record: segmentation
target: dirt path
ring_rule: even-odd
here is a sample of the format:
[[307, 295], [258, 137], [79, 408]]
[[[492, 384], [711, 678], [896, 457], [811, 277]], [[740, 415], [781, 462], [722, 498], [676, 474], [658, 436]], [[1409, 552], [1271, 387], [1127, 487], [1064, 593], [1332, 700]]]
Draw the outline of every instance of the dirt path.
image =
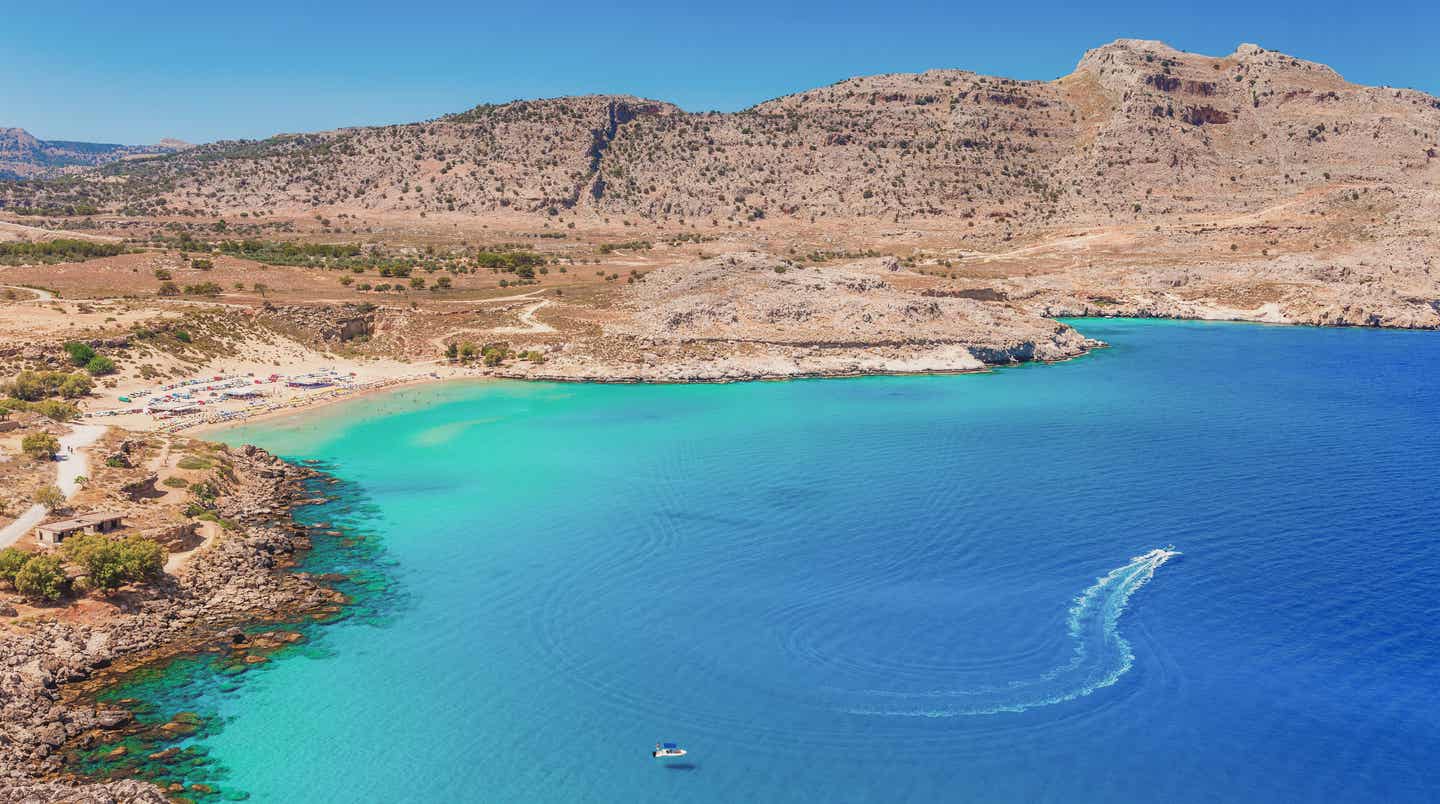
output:
[[148, 466], [149, 471], [158, 473], [166, 469], [174, 468], [170, 464], [171, 448], [172, 444], [171, 439], [166, 437], [162, 449], [155, 458], [152, 458]]
[[451, 300], [437, 300], [436, 303], [445, 304], [483, 304], [497, 302], [533, 299], [538, 294], [543, 293], [546, 289], [542, 288], [518, 295], [505, 296], [479, 299]]
[[16, 300], [23, 303], [29, 303], [44, 302], [54, 300], [56, 297], [53, 292], [39, 288], [13, 285], [3, 285], [2, 287], [35, 294], [36, 298]]
[[[1062, 234], [1011, 250], [967, 258], [965, 264], [984, 264], [1007, 261], [1019, 258], [1037, 258], [1069, 256], [1072, 268], [1084, 262], [1084, 253], [1096, 247], [1121, 248], [1145, 235], [1133, 225], [1117, 224], [1100, 228], [1083, 234], [1073, 233]], [[1333, 182], [1320, 187], [1310, 189], [1262, 208], [1250, 211], [1201, 216], [1181, 225], [1181, 229], [1191, 229], [1197, 226], [1231, 227], [1261, 225], [1271, 222], [1275, 215], [1308, 204], [1314, 203], [1337, 191], [1354, 189], [1363, 185], [1343, 182]]]
[[1233, 226], [1260, 225], [1271, 222], [1271, 217], [1276, 213], [1292, 209], [1301, 205], [1314, 203], [1337, 191], [1358, 189], [1366, 185], [1344, 182], [1334, 182], [1306, 190], [1292, 197], [1251, 212], [1244, 212], [1234, 215], [1213, 217], [1211, 224], [1228, 227]]
[[216, 523], [208, 522], [200, 522], [199, 527], [202, 538], [202, 542], [191, 550], [170, 554], [164, 568], [166, 574], [174, 574], [184, 568], [194, 556], [212, 544], [221, 529]]
[[[71, 432], [59, 438], [60, 446], [56, 485], [68, 500], [79, 488], [78, 478], [85, 476], [89, 469], [89, 462], [86, 449], [103, 435], [108, 428], [100, 425], [73, 425]], [[43, 505], [35, 504], [14, 521], [0, 531], [0, 548], [11, 545], [46, 517], [47, 511]]]
[[437, 350], [443, 352], [447, 345], [448, 339], [468, 333], [483, 333], [491, 331], [489, 329], [473, 328], [464, 328], [451, 331], [431, 339], [430, 344]]
[[537, 334], [552, 333], [556, 331], [552, 326], [539, 321], [534, 317], [536, 312], [542, 308], [552, 303], [548, 298], [528, 307], [519, 314], [519, 319], [524, 326], [520, 327], [497, 327], [493, 331], [497, 333], [514, 334]]
[[[541, 300], [521, 311], [518, 317], [523, 326], [508, 326], [492, 328], [470, 327], [449, 331], [430, 340], [431, 347], [442, 352], [450, 339], [465, 334], [485, 334], [489, 333], [512, 334], [535, 334], [552, 333], [556, 331], [553, 327], [537, 320], [534, 316], [539, 309], [552, 303], [552, 300]], [[509, 297], [503, 300], [511, 300], [531, 298], [533, 293], [525, 296]], [[500, 301], [503, 299], [492, 299], [484, 301]]]
[[123, 238], [69, 230], [53, 230], [6, 221], [0, 221], [0, 233], [43, 241], [48, 241], [63, 238], [81, 239], [97, 242], [120, 242]]

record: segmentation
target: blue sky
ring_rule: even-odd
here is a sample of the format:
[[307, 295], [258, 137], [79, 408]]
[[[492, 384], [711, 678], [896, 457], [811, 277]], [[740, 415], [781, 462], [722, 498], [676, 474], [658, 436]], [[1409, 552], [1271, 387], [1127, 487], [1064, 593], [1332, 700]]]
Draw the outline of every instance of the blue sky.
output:
[[93, 2], [79, 0], [61, 5], [9, 2], [0, 17], [0, 126], [20, 126], [43, 138], [143, 143], [171, 136], [196, 142], [352, 125], [416, 121], [485, 102], [591, 92], [627, 93], [670, 100], [689, 110], [736, 110], [772, 97], [862, 74], [952, 67], [1028, 79], [1050, 79], [1069, 72], [1085, 49], [1122, 37], [1161, 39], [1183, 50], [1224, 55], [1244, 40], [1331, 65], [1351, 81], [1413, 87], [1440, 95], [1440, 13], [1430, 1], [1392, 0], [1359, 3], [1336, 0], [1216, 0], [1203, 4], [1141, 0], [1108, 3], [891, 0], [886, 2], [747, 0], [690, 7], [683, 2], [564, 0], [494, 4], [448, 0], [272, 2], [214, 3]]

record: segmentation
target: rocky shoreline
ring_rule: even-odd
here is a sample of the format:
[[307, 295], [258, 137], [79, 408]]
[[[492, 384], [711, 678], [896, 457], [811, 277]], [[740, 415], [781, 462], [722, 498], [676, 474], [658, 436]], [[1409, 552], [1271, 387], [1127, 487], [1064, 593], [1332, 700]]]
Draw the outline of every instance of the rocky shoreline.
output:
[[1062, 324], [1055, 339], [1039, 343], [1027, 340], [996, 348], [983, 348], [964, 343], [907, 343], [882, 345], [737, 343], [705, 344], [701, 355], [695, 343], [647, 344], [634, 362], [605, 363], [586, 357], [563, 355], [539, 365], [498, 369], [491, 376], [541, 381], [631, 384], [665, 384], [722, 383], [873, 376], [973, 373], [1030, 362], [1059, 362], [1088, 354], [1106, 343], [1080, 335]]
[[895, 258], [874, 258], [822, 269], [759, 251], [736, 251], [688, 265], [664, 267], [646, 274], [627, 288], [615, 315], [600, 326], [600, 334], [545, 349], [541, 362], [515, 362], [494, 373], [500, 376], [547, 380], [648, 383], [702, 383], [893, 374], [958, 373], [1035, 361], [1052, 362], [1082, 355], [1099, 344], [1066, 325], [1004, 305], [989, 304], [972, 298], [917, 295], [910, 286], [918, 277], [905, 274]]
[[66, 749], [89, 746], [135, 727], [130, 710], [96, 703], [90, 692], [126, 669], [190, 652], [218, 641], [240, 643], [248, 639], [240, 625], [337, 613], [345, 598], [307, 574], [283, 571], [296, 564], [296, 554], [311, 547], [309, 533], [290, 518], [289, 510], [312, 499], [303, 482], [318, 475], [314, 470], [290, 464], [257, 448], [248, 446], [228, 451], [235, 468], [225, 493], [217, 499], [215, 513], [237, 526], [196, 557], [187, 572], [123, 600], [120, 613], [98, 625], [50, 619], [0, 635], [0, 804], [63, 802], [171, 802], [160, 788], [135, 780], [95, 781], [82, 778], [65, 762]]
[[1396, 329], [1425, 331], [1440, 329], [1440, 302], [1405, 301], [1392, 303], [1324, 302], [1308, 299], [1283, 303], [1268, 303], [1252, 309], [1227, 307], [1216, 304], [1181, 300], [1158, 293], [1128, 296], [1103, 302], [1073, 298], [1045, 300], [1031, 306], [1033, 313], [1050, 318], [1126, 318], [1230, 322], [1342, 328]]

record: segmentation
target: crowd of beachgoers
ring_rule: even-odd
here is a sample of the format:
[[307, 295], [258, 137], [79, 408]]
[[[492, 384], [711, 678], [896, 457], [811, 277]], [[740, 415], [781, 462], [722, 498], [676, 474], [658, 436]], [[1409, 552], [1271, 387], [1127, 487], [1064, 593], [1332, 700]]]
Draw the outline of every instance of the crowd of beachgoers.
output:
[[175, 432], [197, 427], [233, 423], [284, 411], [295, 410], [368, 392], [426, 379], [434, 379], [439, 376], [432, 372], [421, 372], [410, 375], [386, 377], [365, 381], [356, 381], [352, 378], [343, 378], [325, 386], [299, 386], [317, 388], [310, 392], [278, 398], [267, 396], [252, 399], [243, 407], [236, 409], [220, 409], [202, 410], [173, 417], [159, 427], [162, 431]]
[[209, 375], [121, 394], [117, 399], [121, 406], [83, 412], [81, 417], [88, 420], [120, 419], [114, 423], [172, 432], [203, 426], [234, 422], [281, 411], [298, 409], [361, 393], [439, 376], [431, 371], [365, 378], [356, 373], [323, 368], [299, 374], [273, 374], [258, 376], [252, 372]]

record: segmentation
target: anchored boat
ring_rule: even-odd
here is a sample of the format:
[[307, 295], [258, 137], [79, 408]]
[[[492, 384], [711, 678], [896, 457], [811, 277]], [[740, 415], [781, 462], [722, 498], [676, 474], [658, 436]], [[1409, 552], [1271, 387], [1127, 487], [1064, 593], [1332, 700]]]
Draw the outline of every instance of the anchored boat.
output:
[[685, 756], [688, 752], [673, 742], [656, 743], [655, 749], [651, 755], [656, 758], [669, 758]]

